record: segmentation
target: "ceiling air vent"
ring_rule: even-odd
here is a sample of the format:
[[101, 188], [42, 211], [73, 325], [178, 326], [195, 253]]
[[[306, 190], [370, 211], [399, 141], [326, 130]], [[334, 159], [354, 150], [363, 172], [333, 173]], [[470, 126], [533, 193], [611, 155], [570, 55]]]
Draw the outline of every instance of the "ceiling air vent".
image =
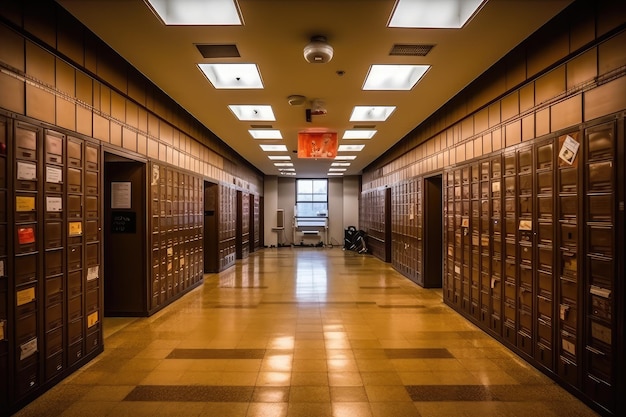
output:
[[431, 50], [435, 45], [421, 44], [394, 44], [391, 50], [389, 55], [404, 56], [426, 56]]
[[225, 58], [240, 57], [240, 54], [238, 50], [236, 45], [232, 44], [197, 44], [195, 45], [201, 54], [205, 58]]
[[271, 129], [273, 128], [272, 125], [266, 125], [252, 124], [249, 126], [253, 129]]
[[373, 129], [377, 126], [375, 125], [355, 125], [354, 124], [353, 129]]

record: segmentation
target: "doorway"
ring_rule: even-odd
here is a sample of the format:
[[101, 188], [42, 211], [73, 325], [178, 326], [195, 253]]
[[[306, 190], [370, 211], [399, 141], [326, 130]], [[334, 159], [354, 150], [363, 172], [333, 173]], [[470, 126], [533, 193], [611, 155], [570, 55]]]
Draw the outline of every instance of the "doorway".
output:
[[104, 152], [104, 213], [103, 218], [104, 258], [106, 267], [104, 271], [104, 315], [109, 317], [146, 316], [148, 311], [148, 286], [146, 271], [147, 238], [146, 189], [146, 163], [110, 153]]
[[424, 288], [442, 288], [443, 266], [443, 212], [442, 175], [440, 174], [424, 179], [424, 257], [423, 261], [424, 269]]

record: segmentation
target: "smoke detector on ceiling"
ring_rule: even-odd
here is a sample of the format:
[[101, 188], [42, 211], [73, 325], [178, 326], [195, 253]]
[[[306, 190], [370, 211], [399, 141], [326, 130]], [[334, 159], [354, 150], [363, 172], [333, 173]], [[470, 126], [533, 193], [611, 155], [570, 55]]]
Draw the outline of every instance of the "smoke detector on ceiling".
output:
[[304, 104], [306, 100], [306, 97], [302, 95], [291, 95], [287, 97], [288, 101], [288, 104], [292, 106], [300, 106]]
[[327, 63], [332, 59], [333, 55], [333, 48], [328, 44], [325, 36], [316, 35], [312, 37], [310, 42], [305, 46], [303, 52], [305, 60], [310, 63]]

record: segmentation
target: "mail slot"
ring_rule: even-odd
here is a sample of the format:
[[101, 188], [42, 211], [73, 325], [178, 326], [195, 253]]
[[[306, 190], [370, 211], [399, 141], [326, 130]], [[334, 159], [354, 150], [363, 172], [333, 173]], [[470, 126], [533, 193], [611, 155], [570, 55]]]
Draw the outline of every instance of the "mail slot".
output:
[[533, 323], [531, 310], [525, 307], [520, 308], [519, 313], [519, 323], [520, 331], [526, 333], [529, 338], [532, 333], [532, 323]]
[[514, 303], [514, 301], [517, 297], [517, 289], [515, 281], [510, 281], [508, 277], [506, 278], [504, 287], [505, 293], [505, 298], [509, 300], [513, 300], [512, 303]]
[[576, 224], [569, 223], [563, 222], [559, 222], [561, 242], [560, 243], [561, 247], [565, 248], [569, 248], [576, 249], [578, 242], [578, 229]]
[[561, 266], [561, 274], [564, 276], [576, 278], [578, 270], [577, 263], [577, 256], [576, 252], [568, 251], [562, 251], [560, 256]]
[[[20, 370], [16, 374], [16, 381], [15, 385], [16, 397], [20, 398], [25, 396], [31, 391], [39, 386], [39, 367], [35, 365], [36, 361], [36, 355], [33, 355], [31, 361], [29, 361], [28, 366], [19, 366]], [[20, 365], [22, 365], [20, 360]]]
[[515, 154], [508, 154], [504, 156], [504, 175], [511, 175], [516, 173], [516, 165]]
[[537, 173], [537, 194], [551, 194], [553, 190], [553, 173], [550, 169], [550, 171], [541, 171]]
[[538, 239], [540, 243], [548, 244], [552, 244], [554, 238], [554, 234], [553, 223], [551, 222], [540, 221], [538, 224]]
[[46, 380], [50, 380], [58, 374], [62, 372], [64, 368], [63, 352], [62, 350], [57, 353], [47, 358], [46, 359], [45, 364], [46, 370], [45, 374], [46, 376]]
[[[593, 375], [603, 380], [608, 381], [612, 380], [612, 365], [613, 365], [611, 352], [609, 347], [597, 342], [598, 341], [592, 339], [592, 343], [587, 345], [585, 349], [586, 353], [589, 372]], [[611, 329], [606, 328], [607, 332]]]
[[37, 316], [36, 312], [31, 314], [25, 315], [17, 318], [15, 326], [15, 331], [16, 341], [21, 344], [36, 337], [37, 335]]
[[566, 303], [561, 303], [558, 305], [559, 311], [559, 317], [563, 325], [568, 326], [574, 329], [577, 328], [578, 317], [577, 316], [577, 309], [575, 305]]
[[588, 229], [589, 252], [603, 256], [612, 257], [613, 253], [613, 229], [609, 227], [598, 227], [590, 226]]
[[592, 192], [603, 191], [611, 192], [613, 189], [613, 165], [612, 161], [606, 161], [602, 162], [597, 162], [588, 164], [587, 171], [587, 183], [588, 191]]
[[569, 219], [577, 217], [578, 208], [578, 204], [579, 200], [577, 196], [573, 196], [568, 195], [568, 196], [559, 196], [560, 208], [560, 219]]
[[83, 156], [82, 148], [83, 144], [82, 140], [74, 138], [68, 138], [67, 145], [67, 149], [68, 165], [75, 167], [82, 167], [82, 160]]
[[507, 260], [507, 262], [510, 258], [514, 262], [516, 256], [517, 250], [517, 243], [512, 239], [506, 239], [505, 242], [505, 252]]
[[552, 333], [552, 320], [547, 316], [540, 316], [537, 321], [538, 327], [537, 325], [539, 342], [543, 342], [547, 348], [551, 347], [553, 338]]
[[97, 195], [98, 193], [98, 173], [96, 172], [90, 171], [86, 171], [85, 174], [85, 190], [87, 195]]
[[86, 298], [86, 314], [88, 314], [93, 313], [93, 312], [98, 310], [99, 303], [99, 299], [98, 294], [99, 292], [97, 288], [90, 291], [87, 291]]
[[82, 248], [79, 244], [68, 248], [68, 271], [78, 270], [82, 268]]
[[515, 216], [516, 210], [516, 199], [514, 198], [505, 198], [504, 203], [504, 210], [505, 216]]
[[49, 358], [57, 353], [62, 351], [63, 345], [63, 328], [61, 327], [49, 332], [45, 336], [45, 347], [46, 357]]
[[85, 238], [86, 242], [92, 242], [97, 241], [99, 240], [98, 231], [98, 220], [86, 220], [85, 223]]
[[85, 199], [86, 212], [85, 214], [88, 219], [98, 218], [98, 197], [96, 196], [86, 196]]
[[603, 221], [611, 221], [613, 217], [613, 193], [609, 194], [598, 194], [588, 195], [588, 217], [589, 221], [594, 221], [598, 222]]
[[552, 271], [553, 259], [552, 254], [553, 256], [552, 247], [553, 246], [538, 245], [539, 261], [539, 270], [544, 271], [548, 271], [548, 272]]
[[45, 310], [45, 331], [47, 332], [51, 330], [55, 329], [59, 327], [63, 324], [63, 303], [59, 303], [47, 307]]
[[538, 271], [538, 279], [539, 293], [547, 297], [552, 297], [553, 289], [553, 275], [550, 273], [542, 271]]
[[608, 124], [591, 129], [587, 133], [586, 138], [588, 145], [588, 156], [589, 160], [593, 160], [611, 158], [613, 155], [614, 142], [613, 131], [613, 124]]
[[[86, 349], [88, 353], [92, 352], [94, 350], [99, 346], [100, 342], [100, 332], [98, 331], [93, 331], [88, 334], [86, 338]], [[96, 325], [97, 329], [99, 329], [99, 325]]]
[[505, 221], [505, 235], [506, 237], [511, 239], [515, 239], [517, 228], [518, 230], [518, 225], [516, 219], [513, 217], [506, 217], [504, 221]]
[[95, 266], [99, 264], [99, 244], [97, 243], [92, 243], [87, 245], [86, 245], [85, 249], [86, 255], [86, 262], [88, 267], [91, 266]]
[[560, 281], [560, 288], [561, 300], [567, 300], [571, 304], [575, 304], [578, 299], [578, 286], [576, 281], [561, 276]]
[[45, 142], [45, 162], [54, 164], [61, 165], [63, 164], [63, 136], [60, 134], [54, 133], [50, 131], [46, 131]]
[[491, 200], [492, 212], [492, 216], [497, 217], [499, 217], [501, 212], [501, 203], [499, 199], [496, 198]]
[[83, 324], [82, 319], [78, 319], [70, 322], [68, 328], [68, 338], [69, 344], [73, 344], [77, 342], [83, 338]]
[[610, 287], [614, 277], [613, 266], [613, 260], [608, 258], [601, 258], [593, 256], [588, 257], [589, 272], [591, 277], [590, 282], [593, 285], [597, 285], [603, 287]]
[[501, 276], [502, 272], [502, 261], [500, 257], [493, 257], [491, 260], [491, 271], [494, 276], [499, 277]]
[[519, 269], [520, 273], [520, 283], [526, 285], [530, 287], [532, 286], [533, 278], [533, 271], [531, 266], [529, 265], [521, 264]]
[[75, 343], [71, 344], [68, 349], [68, 362], [70, 366], [71, 366], [81, 360], [83, 356], [83, 346], [82, 339], [78, 339]]
[[538, 207], [538, 218], [543, 219], [551, 220], [553, 216], [553, 200], [552, 196], [544, 197], [537, 197]]
[[82, 170], [74, 168], [67, 168], [67, 175], [68, 191], [72, 193], [82, 193]]
[[537, 146], [537, 169], [547, 169], [552, 167], [553, 153], [553, 147], [552, 143], [548, 143], [548, 144]]
[[33, 222], [37, 221], [36, 201], [37, 193], [16, 193], [15, 202], [16, 200], [16, 206], [14, 222]]
[[545, 317], [552, 318], [553, 314], [553, 304], [552, 299], [540, 294], [537, 297], [537, 305], [538, 311], [540, 315]]
[[505, 177], [504, 181], [505, 183], [505, 196], [515, 196], [516, 194], [516, 177], [512, 176], [508, 177]]
[[568, 192], [573, 193], [577, 191], [578, 177], [578, 172], [576, 168], [563, 168], [559, 170], [560, 192]]
[[17, 159], [37, 161], [37, 132], [34, 130], [28, 129], [23, 126], [18, 125], [15, 129], [15, 155]]
[[58, 248], [63, 246], [63, 235], [62, 237], [63, 230], [61, 222], [53, 221], [47, 221], [45, 224], [44, 240], [44, 244], [47, 249]]
[[97, 171], [99, 170], [99, 148], [93, 145], [85, 144], [85, 155], [86, 167], [88, 170]]
[[45, 252], [45, 276], [48, 277], [60, 274], [63, 272], [63, 248], [58, 250], [50, 250]]
[[82, 287], [83, 283], [82, 276], [82, 271], [81, 270], [68, 273], [68, 291], [69, 297], [74, 297], [82, 293]]
[[501, 180], [499, 179], [495, 179], [491, 180], [491, 197], [494, 198], [500, 198], [501, 194]]
[[73, 219], [78, 218], [82, 218], [82, 195], [67, 195], [67, 202], [68, 208], [67, 210], [68, 214], [68, 218]]
[[45, 293], [46, 305], [50, 305], [56, 303], [60, 303], [63, 299], [63, 276], [58, 276], [51, 278], [47, 278], [45, 281]]
[[530, 196], [523, 196], [519, 198], [519, 215], [522, 216], [531, 216], [533, 213], [533, 198]]
[[78, 296], [69, 299], [68, 304], [68, 316], [69, 320], [75, 320], [83, 316], [82, 305], [82, 296]]
[[[29, 283], [36, 281], [37, 277], [36, 271], [37, 271], [37, 254], [31, 254], [29, 255], [15, 256], [15, 283], [17, 286]], [[5, 266], [6, 269], [6, 263]]]
[[521, 244], [520, 245], [520, 262], [524, 264], [532, 264], [533, 262], [533, 249], [531, 245], [525, 243]]
[[519, 177], [519, 194], [522, 195], [528, 195], [532, 194], [533, 188], [533, 183], [531, 174], [520, 174]]

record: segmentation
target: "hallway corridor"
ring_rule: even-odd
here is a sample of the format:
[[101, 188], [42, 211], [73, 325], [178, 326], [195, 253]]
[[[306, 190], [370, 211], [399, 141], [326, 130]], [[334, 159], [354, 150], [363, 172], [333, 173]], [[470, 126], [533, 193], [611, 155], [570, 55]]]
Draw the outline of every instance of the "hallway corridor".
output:
[[415, 416], [434, 417], [477, 416], [592, 416], [597, 415], [563, 389], [443, 304], [441, 290], [423, 290], [376, 258], [334, 248], [283, 248], [261, 250], [222, 273], [205, 275], [205, 283], [150, 318], [104, 319], [105, 352], [16, 414], [20, 416], [105, 416], [304, 417], [392, 417]]

